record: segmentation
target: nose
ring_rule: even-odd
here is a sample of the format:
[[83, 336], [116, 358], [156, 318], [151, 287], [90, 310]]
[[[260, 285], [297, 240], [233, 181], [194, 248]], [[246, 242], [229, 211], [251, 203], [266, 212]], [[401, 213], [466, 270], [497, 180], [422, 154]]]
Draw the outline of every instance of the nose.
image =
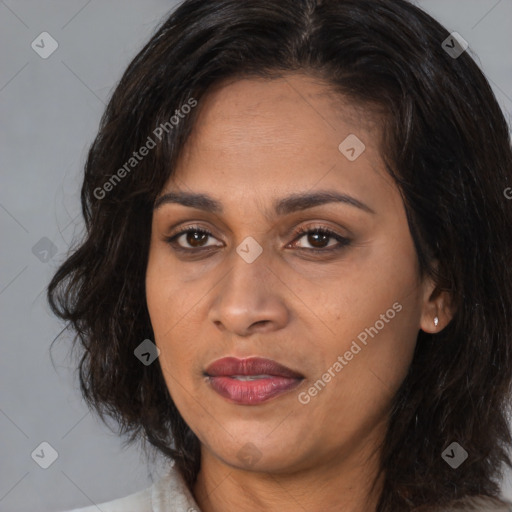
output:
[[261, 333], [274, 331], [283, 328], [289, 320], [289, 312], [284, 299], [286, 287], [269, 265], [264, 251], [254, 262], [248, 263], [237, 254], [234, 255], [234, 261], [231, 269], [216, 288], [216, 296], [212, 303], [208, 317], [220, 330], [244, 337], [256, 332]]

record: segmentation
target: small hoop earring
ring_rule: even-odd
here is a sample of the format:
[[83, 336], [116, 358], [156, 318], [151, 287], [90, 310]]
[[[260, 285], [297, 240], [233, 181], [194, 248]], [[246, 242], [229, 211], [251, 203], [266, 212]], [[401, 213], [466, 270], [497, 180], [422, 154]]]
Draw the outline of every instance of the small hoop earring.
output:
[[436, 328], [438, 326], [439, 320], [437, 316], [435, 316], [433, 321]]

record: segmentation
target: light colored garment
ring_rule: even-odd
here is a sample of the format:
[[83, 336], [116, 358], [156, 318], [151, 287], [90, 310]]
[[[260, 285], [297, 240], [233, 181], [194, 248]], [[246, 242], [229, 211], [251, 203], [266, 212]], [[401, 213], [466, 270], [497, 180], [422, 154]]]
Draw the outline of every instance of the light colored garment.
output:
[[498, 499], [491, 498], [483, 496], [475, 496], [473, 497], [468, 497], [452, 502], [447, 508], [443, 508], [438, 512], [512, 512], [512, 503]]
[[[125, 497], [79, 509], [74, 509], [66, 512], [201, 512], [178, 470], [172, 467], [166, 475], [150, 487]], [[428, 512], [512, 512], [512, 504], [499, 500], [480, 496], [476, 497], [468, 497], [455, 501], [449, 506], [435, 511], [429, 510]], [[420, 508], [422, 512], [427, 512], [427, 509]]]
[[166, 475], [150, 487], [127, 496], [107, 502], [68, 511], [66, 512], [201, 512], [198, 506], [177, 469], [172, 467]]

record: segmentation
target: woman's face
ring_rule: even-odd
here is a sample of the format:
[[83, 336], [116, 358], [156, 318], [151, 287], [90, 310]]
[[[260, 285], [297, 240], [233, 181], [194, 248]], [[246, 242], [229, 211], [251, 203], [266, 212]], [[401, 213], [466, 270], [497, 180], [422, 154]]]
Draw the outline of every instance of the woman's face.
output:
[[[416, 255], [400, 193], [386, 172], [379, 153], [379, 124], [372, 121], [372, 114], [354, 106], [308, 76], [298, 74], [275, 80], [249, 79], [225, 83], [200, 101], [198, 123], [182, 154], [177, 170], [159, 196], [173, 192], [154, 211], [146, 282], [147, 302], [165, 381], [180, 413], [202, 443], [203, 454], [234, 467], [262, 471], [283, 472], [364, 459], [383, 437], [392, 399], [407, 373], [419, 329], [431, 324], [430, 282], [420, 280]], [[209, 201], [182, 201], [192, 194], [206, 195]], [[297, 235], [298, 228], [313, 232]]]

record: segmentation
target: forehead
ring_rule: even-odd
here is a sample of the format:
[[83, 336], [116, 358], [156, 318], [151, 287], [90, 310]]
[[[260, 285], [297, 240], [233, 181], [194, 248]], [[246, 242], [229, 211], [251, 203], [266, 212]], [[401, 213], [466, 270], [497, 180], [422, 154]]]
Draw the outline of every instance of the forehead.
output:
[[[183, 149], [174, 174], [164, 191], [176, 180], [197, 191], [218, 191], [217, 196], [230, 196], [233, 201], [241, 199], [241, 195], [275, 196], [274, 190], [301, 191], [316, 188], [336, 187], [358, 194], [365, 194], [380, 181], [390, 183], [379, 152], [381, 132], [379, 120], [374, 112], [354, 104], [321, 81], [307, 75], [297, 74], [274, 79], [250, 78], [226, 81], [213, 88], [200, 102], [198, 116], [193, 130]], [[364, 150], [356, 160], [350, 161], [339, 149], [340, 143], [355, 135], [364, 145]]]
[[321, 142], [318, 153], [322, 150], [337, 148], [339, 139], [350, 130], [362, 133], [371, 132], [373, 137], [379, 136], [379, 124], [376, 113], [358, 105], [336, 92], [328, 84], [308, 75], [296, 74], [273, 79], [251, 78], [223, 81], [207, 93], [200, 102], [198, 121], [193, 131], [189, 146], [196, 144], [195, 151], [216, 151], [229, 148], [232, 152], [263, 149], [269, 146], [274, 150], [287, 151], [287, 146], [282, 144], [300, 145], [305, 150], [310, 149], [311, 144], [304, 144], [308, 139], [316, 143]]

